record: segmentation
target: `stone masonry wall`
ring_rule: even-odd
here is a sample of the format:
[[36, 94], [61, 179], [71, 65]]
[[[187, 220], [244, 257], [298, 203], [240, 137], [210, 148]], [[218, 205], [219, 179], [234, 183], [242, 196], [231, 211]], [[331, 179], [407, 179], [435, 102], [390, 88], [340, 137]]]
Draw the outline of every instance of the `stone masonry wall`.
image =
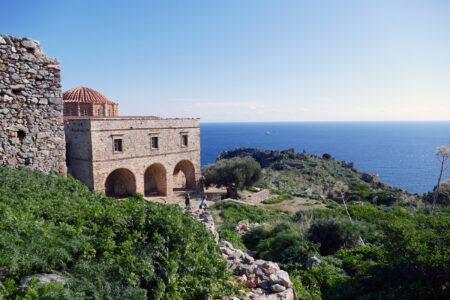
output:
[[49, 58], [43, 51], [38, 41], [26, 38], [4, 35], [0, 35], [0, 165], [16, 168], [21, 166], [47, 173], [53, 171], [59, 173], [66, 173], [64, 128], [62, 115], [63, 109], [59, 61], [55, 58]]

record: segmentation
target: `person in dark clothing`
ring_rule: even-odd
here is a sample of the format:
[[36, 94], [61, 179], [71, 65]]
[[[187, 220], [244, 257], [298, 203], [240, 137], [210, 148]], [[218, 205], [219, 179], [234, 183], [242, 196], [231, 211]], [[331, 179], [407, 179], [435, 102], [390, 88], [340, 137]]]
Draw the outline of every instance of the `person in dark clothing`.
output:
[[190, 196], [187, 192], [185, 195], [185, 202], [186, 210], [190, 210]]

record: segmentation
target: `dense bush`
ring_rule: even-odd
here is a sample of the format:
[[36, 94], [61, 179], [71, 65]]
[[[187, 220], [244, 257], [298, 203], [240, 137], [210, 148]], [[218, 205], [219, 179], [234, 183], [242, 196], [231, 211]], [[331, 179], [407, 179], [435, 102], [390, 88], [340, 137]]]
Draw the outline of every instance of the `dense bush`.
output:
[[[148, 202], [139, 196], [118, 200], [90, 192], [84, 185], [70, 177], [44, 175], [24, 170], [18, 171], [0, 168], [0, 267], [6, 267], [13, 277], [0, 285], [0, 297], [19, 298], [29, 293], [50, 299], [191, 299], [206, 299], [209, 294], [218, 296], [230, 294], [229, 274], [212, 236], [203, 225], [182, 212], [179, 207]], [[63, 289], [55, 287], [22, 291], [18, 288], [18, 281], [21, 277], [36, 273], [58, 273], [68, 279], [68, 287]]]
[[324, 153], [322, 156], [323, 159], [328, 160], [332, 158], [331, 154], [327, 153]]
[[383, 262], [385, 256], [385, 252], [382, 248], [375, 246], [361, 246], [351, 249], [343, 249], [338, 251], [334, 256], [342, 260], [342, 266], [345, 271], [350, 275], [363, 275], [368, 273], [370, 268], [374, 266]]
[[[446, 206], [450, 205], [450, 179], [447, 179], [447, 180], [441, 183], [436, 201], [437, 204], [441, 205]], [[424, 193], [423, 200], [426, 202], [431, 204], [433, 201], [436, 189], [436, 185], [432, 191], [425, 194]]]
[[222, 226], [217, 229], [221, 241], [227, 241], [231, 243], [235, 249], [240, 249], [244, 251], [248, 251], [242, 240], [240, 235], [236, 233], [234, 224], [228, 224]]
[[207, 165], [203, 170], [206, 187], [213, 185], [219, 187], [223, 186], [227, 188], [227, 196], [233, 198], [238, 198], [238, 190], [242, 190], [244, 188], [249, 187], [256, 183], [261, 177], [262, 173], [260, 164], [251, 157], [234, 157], [236, 158], [218, 160], [215, 164]]
[[373, 203], [377, 205], [385, 205], [389, 206], [392, 205], [398, 201], [398, 197], [393, 193], [388, 191], [380, 191], [371, 195], [372, 204]]
[[353, 222], [347, 219], [337, 218], [331, 218], [329, 219], [319, 219], [311, 225], [308, 234], [309, 240], [320, 244], [320, 253], [323, 255], [329, 255], [334, 253], [340, 249], [350, 249], [363, 244], [362, 238], [370, 235], [374, 230], [367, 224], [359, 222]]
[[345, 194], [346, 199], [348, 202], [355, 201], [369, 201], [371, 195], [373, 191], [369, 185], [365, 183], [353, 183], [349, 185], [349, 189]]
[[282, 222], [272, 226], [268, 226], [255, 228], [249, 233], [243, 237], [244, 242], [247, 246], [249, 248], [256, 251], [258, 257], [267, 260], [275, 261], [279, 263], [285, 268], [290, 270], [298, 268], [303, 268], [308, 258], [309, 257], [317, 253], [319, 245], [308, 241], [301, 233], [302, 231], [299, 224]]

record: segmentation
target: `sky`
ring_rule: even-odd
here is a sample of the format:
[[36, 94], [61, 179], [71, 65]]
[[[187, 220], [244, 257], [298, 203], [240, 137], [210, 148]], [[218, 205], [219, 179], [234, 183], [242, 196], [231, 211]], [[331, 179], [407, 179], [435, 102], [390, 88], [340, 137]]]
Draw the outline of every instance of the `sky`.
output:
[[63, 91], [78, 86], [93, 88], [119, 104], [120, 115], [155, 115], [163, 117], [199, 117], [204, 122], [342, 121], [369, 121], [450, 120], [450, 1], [446, 0], [326, 1], [243, 0], [135, 1], [96, 0], [92, 1], [0, 0], [0, 33], [28, 37], [39, 40], [48, 55], [61, 61]]

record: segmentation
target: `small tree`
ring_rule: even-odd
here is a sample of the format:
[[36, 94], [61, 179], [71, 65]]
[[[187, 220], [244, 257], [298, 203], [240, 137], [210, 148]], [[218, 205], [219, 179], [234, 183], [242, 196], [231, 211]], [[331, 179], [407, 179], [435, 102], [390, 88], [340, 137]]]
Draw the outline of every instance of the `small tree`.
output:
[[211, 165], [206, 166], [203, 171], [205, 179], [205, 186], [208, 187], [212, 185], [219, 187], [223, 186], [227, 188], [227, 197], [233, 198], [237, 199], [237, 191], [246, 187], [250, 187], [261, 178], [261, 166], [251, 157], [236, 157], [229, 159], [222, 159]]
[[440, 184], [444, 170], [446, 169], [446, 163], [450, 158], [450, 149], [446, 146], [444, 145], [437, 148], [436, 149], [436, 156], [439, 161], [440, 165], [440, 171], [438, 179], [438, 181], [434, 194], [432, 208], [429, 214], [433, 214], [436, 203], [439, 194], [440, 188], [441, 190]]

